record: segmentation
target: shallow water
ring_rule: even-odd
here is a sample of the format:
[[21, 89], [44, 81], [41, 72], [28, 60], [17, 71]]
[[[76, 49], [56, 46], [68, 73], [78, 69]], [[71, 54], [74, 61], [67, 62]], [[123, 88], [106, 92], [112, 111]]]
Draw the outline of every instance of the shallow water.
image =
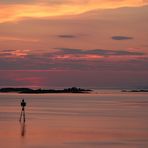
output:
[[[0, 147], [5, 148], [11, 147], [14, 148], [99, 148], [148, 148], [148, 93], [122, 93], [118, 91], [101, 91], [100, 93], [86, 94], [44, 94], [38, 95], [16, 94], [0, 94]], [[23, 97], [27, 103], [26, 114], [26, 122], [19, 123], [20, 109], [20, 102]]]

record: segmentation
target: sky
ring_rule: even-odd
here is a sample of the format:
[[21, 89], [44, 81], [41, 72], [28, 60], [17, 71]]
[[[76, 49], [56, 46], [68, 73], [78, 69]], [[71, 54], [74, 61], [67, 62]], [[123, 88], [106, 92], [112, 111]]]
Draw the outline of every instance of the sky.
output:
[[70, 87], [74, 86], [88, 88], [148, 88], [148, 34], [148, 0], [0, 0], [0, 83], [0, 87], [33, 87], [37, 88], [41, 87], [45, 88], [64, 87]]

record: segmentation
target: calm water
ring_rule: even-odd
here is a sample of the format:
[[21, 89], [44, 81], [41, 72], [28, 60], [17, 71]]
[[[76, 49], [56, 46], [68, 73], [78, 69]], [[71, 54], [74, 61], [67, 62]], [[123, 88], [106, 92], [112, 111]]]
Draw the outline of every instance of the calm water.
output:
[[[10, 148], [8, 147], [17, 148], [148, 148], [148, 93], [123, 93], [116, 91], [103, 91], [97, 94], [55, 94], [33, 95], [11, 94], [0, 94], [0, 147], [3, 148]], [[20, 109], [20, 102], [21, 98], [25, 98], [27, 103], [26, 114], [27, 120], [25, 124], [19, 123]]]

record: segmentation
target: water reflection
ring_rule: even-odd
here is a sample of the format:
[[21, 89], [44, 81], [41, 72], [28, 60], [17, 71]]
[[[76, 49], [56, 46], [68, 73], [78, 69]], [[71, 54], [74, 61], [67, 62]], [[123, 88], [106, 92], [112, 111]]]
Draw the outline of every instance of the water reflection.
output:
[[26, 125], [24, 121], [22, 122], [20, 122], [21, 128], [21, 136], [24, 137], [25, 137], [26, 133]]

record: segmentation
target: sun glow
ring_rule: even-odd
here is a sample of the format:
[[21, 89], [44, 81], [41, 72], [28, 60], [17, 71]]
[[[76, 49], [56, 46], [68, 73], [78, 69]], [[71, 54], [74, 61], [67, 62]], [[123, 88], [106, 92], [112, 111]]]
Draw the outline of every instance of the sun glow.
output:
[[115, 8], [129, 6], [140, 6], [144, 4], [143, 1], [139, 0], [133, 0], [111, 1], [107, 0], [103, 1], [99, 0], [90, 0], [86, 2], [87, 1], [80, 2], [75, 0], [74, 2], [72, 1], [68, 2], [70, 3], [63, 2], [62, 4], [58, 4], [58, 3], [53, 5], [51, 4], [42, 3], [28, 4], [13, 4], [15, 5], [7, 4], [0, 4], [0, 23], [6, 22], [9, 21], [16, 21], [20, 19], [20, 18], [29, 17], [37, 18], [46, 17], [64, 16], [67, 15], [76, 15], [80, 14], [93, 10], [98, 9], [102, 9]]

